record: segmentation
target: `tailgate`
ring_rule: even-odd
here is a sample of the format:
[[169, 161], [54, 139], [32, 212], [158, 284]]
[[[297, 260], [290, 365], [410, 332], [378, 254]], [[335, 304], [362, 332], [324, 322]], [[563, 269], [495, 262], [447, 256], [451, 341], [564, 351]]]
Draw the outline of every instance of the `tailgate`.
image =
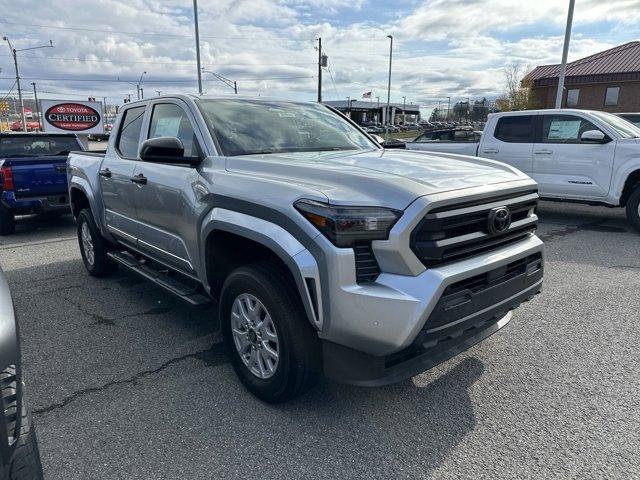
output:
[[66, 167], [67, 155], [62, 156], [54, 156], [30, 158], [12, 158], [10, 162], [13, 174], [14, 184], [14, 190], [16, 198], [25, 197], [35, 197], [67, 193], [67, 182]]

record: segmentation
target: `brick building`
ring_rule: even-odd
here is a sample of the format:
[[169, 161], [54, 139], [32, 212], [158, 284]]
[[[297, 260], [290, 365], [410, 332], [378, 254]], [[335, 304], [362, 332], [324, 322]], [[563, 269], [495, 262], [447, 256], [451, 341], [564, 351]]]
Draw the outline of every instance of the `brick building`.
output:
[[[564, 90], [562, 107], [598, 110], [612, 112], [640, 112], [640, 41], [633, 41], [567, 64]], [[531, 85], [534, 103], [541, 108], [554, 108], [560, 67], [559, 65], [545, 65], [536, 67], [523, 80], [523, 85]]]

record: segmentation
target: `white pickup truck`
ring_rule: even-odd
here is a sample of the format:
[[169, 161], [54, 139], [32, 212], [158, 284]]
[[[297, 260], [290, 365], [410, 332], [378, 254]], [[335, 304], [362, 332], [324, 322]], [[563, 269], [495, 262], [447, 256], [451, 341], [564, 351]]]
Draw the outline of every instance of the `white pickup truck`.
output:
[[490, 115], [479, 143], [459, 142], [407, 142], [407, 149], [478, 156], [503, 162], [515, 167], [532, 177], [538, 182], [540, 197], [552, 200], [571, 201], [613, 207], [626, 207], [627, 218], [636, 229], [640, 230], [640, 129], [622, 118], [605, 112], [564, 109], [507, 112]]

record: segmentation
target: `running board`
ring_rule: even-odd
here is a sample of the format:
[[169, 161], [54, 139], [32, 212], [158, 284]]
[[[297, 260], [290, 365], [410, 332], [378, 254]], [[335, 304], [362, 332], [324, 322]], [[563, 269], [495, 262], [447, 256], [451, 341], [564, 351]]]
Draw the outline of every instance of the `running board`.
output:
[[193, 281], [183, 280], [168, 275], [168, 271], [165, 269], [159, 270], [147, 264], [143, 261], [138, 260], [128, 253], [124, 252], [113, 251], [107, 253], [109, 259], [133, 272], [154, 283], [160, 287], [168, 291], [187, 303], [193, 306], [204, 306], [210, 304], [212, 299], [202, 292], [202, 286]]

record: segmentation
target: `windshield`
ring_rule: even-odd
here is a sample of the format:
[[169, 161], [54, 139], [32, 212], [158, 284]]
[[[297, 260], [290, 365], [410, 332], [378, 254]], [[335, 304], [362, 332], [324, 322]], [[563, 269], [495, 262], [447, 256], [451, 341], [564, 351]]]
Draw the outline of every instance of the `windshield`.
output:
[[212, 133], [217, 140], [224, 156], [293, 152], [356, 150], [371, 150], [379, 148], [362, 133], [337, 114], [319, 104], [305, 104], [288, 102], [253, 100], [219, 99], [215, 100], [199, 99], [197, 103]]
[[79, 150], [80, 147], [75, 137], [69, 136], [33, 136], [9, 135], [0, 137], [0, 157], [6, 158], [15, 157], [40, 156], [47, 156], [66, 155], [73, 150]]
[[640, 138], [640, 128], [636, 126], [624, 119], [612, 114], [604, 112], [591, 112], [597, 117], [612, 127], [623, 138]]
[[635, 126], [640, 127], [640, 114], [621, 114], [620, 116], [628, 121], [629, 121], [635, 125]]

